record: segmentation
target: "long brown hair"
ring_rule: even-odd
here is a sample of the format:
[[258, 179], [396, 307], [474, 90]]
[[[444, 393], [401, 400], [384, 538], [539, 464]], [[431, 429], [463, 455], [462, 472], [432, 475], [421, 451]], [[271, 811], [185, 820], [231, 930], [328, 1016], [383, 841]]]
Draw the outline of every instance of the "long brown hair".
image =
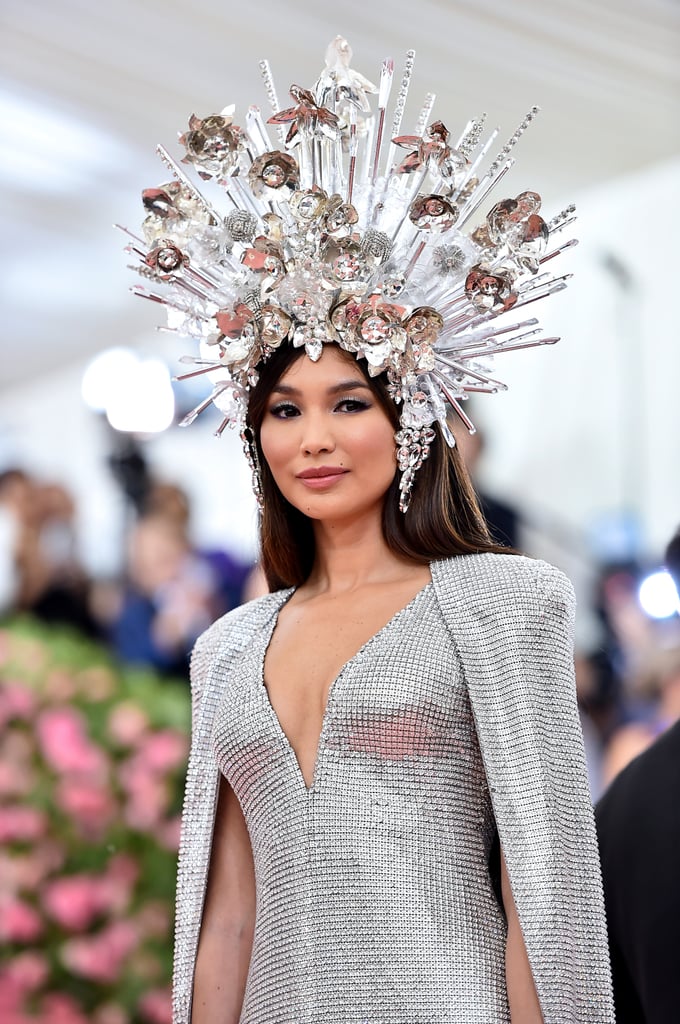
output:
[[[399, 510], [398, 470], [385, 496], [382, 524], [383, 534], [388, 547], [396, 554], [420, 565], [461, 554], [509, 551], [492, 540], [458, 447], [450, 448], [436, 427], [437, 435], [428, 458], [417, 472], [407, 514]], [[261, 471], [263, 506], [260, 517], [261, 563], [271, 590], [300, 585], [310, 576], [315, 557], [315, 541], [312, 521], [284, 498], [276, 484], [262, 453], [260, 442], [260, 431], [272, 390], [287, 370], [305, 351], [284, 344], [259, 368], [259, 380], [249, 395], [248, 424], [254, 434]], [[399, 411], [388, 393], [384, 376], [370, 377], [364, 362], [341, 350], [360, 369], [374, 394], [396, 430], [399, 425]]]

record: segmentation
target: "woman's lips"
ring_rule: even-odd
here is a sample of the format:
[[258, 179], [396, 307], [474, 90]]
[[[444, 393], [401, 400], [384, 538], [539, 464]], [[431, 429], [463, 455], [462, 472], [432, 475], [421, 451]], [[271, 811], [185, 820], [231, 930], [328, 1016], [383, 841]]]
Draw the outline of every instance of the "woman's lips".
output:
[[312, 489], [321, 489], [330, 485], [336, 482], [348, 472], [345, 468], [339, 467], [322, 466], [322, 467], [306, 469], [297, 475], [297, 478], [306, 486]]

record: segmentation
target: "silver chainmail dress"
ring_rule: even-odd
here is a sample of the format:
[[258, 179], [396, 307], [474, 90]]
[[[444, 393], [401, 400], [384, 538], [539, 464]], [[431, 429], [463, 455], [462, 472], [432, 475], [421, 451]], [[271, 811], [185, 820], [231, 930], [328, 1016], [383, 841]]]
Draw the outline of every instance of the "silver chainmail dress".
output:
[[545, 564], [516, 556], [480, 555], [432, 563], [432, 581], [346, 663], [331, 688], [318, 748], [313, 784], [307, 789], [292, 749], [280, 727], [264, 686], [262, 662], [279, 613], [291, 590], [267, 596], [223, 618], [198, 643], [192, 668], [194, 722], [178, 880], [174, 999], [174, 1024], [189, 1024], [194, 965], [206, 885], [219, 775], [222, 771], [241, 803], [253, 848], [257, 896], [255, 939], [240, 1024], [508, 1024], [504, 963], [505, 921], [489, 868], [495, 836], [499, 835], [546, 1024], [598, 1024], [613, 1021], [601, 885], [574, 693], [571, 651], [571, 589], [560, 573]]

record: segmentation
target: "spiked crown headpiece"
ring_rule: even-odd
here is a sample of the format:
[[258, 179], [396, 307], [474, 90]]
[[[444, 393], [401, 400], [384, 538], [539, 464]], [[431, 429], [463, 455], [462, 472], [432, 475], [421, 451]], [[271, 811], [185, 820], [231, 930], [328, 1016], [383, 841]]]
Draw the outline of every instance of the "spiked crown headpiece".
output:
[[[179, 140], [186, 152], [181, 162], [192, 166], [199, 178], [218, 186], [215, 201], [202, 193], [162, 146], [157, 149], [174, 180], [142, 192], [146, 214], [140, 238], [125, 229], [139, 262], [134, 269], [162, 290], [135, 287], [135, 293], [166, 306], [168, 328], [198, 341], [198, 355], [184, 358], [196, 366], [178, 379], [205, 374], [212, 384], [212, 393], [182, 421], [185, 425], [212, 402], [223, 412], [218, 434], [227, 426], [239, 427], [252, 460], [252, 443], [246, 428], [248, 390], [258, 381], [258, 366], [285, 342], [304, 349], [311, 360], [319, 360], [324, 342], [334, 342], [366, 363], [370, 375], [385, 374], [390, 394], [400, 410], [400, 428], [396, 435], [401, 510], [406, 511], [416, 472], [429, 453], [437, 422], [447, 443], [455, 443], [446, 421], [447, 405], [474, 431], [461, 403], [471, 392], [496, 392], [506, 386], [489, 375], [490, 356], [558, 341], [541, 335], [534, 318], [516, 319], [515, 311], [564, 287], [568, 276], [556, 277], [542, 267], [571, 243], [552, 245], [553, 236], [574, 219], [571, 206], [548, 222], [541, 217], [541, 197], [531, 190], [497, 202], [480, 221], [482, 204], [514, 163], [513, 148], [538, 111], [534, 107], [490, 162], [487, 157], [499, 131], [483, 139], [486, 114], [467, 123], [455, 142], [442, 121], [429, 122], [435, 96], [428, 94], [412, 135], [400, 134], [415, 55], [409, 50], [386, 134], [394, 62], [383, 61], [378, 87], [350, 67], [351, 50], [340, 36], [327, 49], [326, 65], [312, 91], [291, 85], [292, 106], [281, 110], [268, 62], [260, 62], [272, 114], [265, 123], [257, 106], [248, 108], [243, 126], [235, 125], [233, 107], [201, 119], [193, 114]], [[373, 115], [369, 97], [377, 94], [377, 113]], [[279, 137], [273, 145], [268, 124]]]

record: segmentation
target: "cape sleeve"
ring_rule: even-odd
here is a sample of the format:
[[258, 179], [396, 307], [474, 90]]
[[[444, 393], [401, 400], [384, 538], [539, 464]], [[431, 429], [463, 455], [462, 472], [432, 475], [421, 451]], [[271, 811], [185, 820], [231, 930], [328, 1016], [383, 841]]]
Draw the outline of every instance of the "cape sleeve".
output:
[[440, 604], [461, 660], [475, 721], [502, 849], [545, 1024], [612, 1024], [614, 1017], [599, 859], [574, 682], [573, 645], [574, 596], [570, 582], [553, 566], [519, 556], [491, 554], [456, 558], [431, 566]]
[[197, 641], [191, 658], [192, 734], [183, 808], [177, 875], [173, 985], [173, 1024], [190, 1024], [194, 970], [209, 868], [218, 792], [219, 770], [212, 752], [212, 730], [230, 665], [284, 598], [287, 591], [265, 596], [229, 612], [210, 627]]

